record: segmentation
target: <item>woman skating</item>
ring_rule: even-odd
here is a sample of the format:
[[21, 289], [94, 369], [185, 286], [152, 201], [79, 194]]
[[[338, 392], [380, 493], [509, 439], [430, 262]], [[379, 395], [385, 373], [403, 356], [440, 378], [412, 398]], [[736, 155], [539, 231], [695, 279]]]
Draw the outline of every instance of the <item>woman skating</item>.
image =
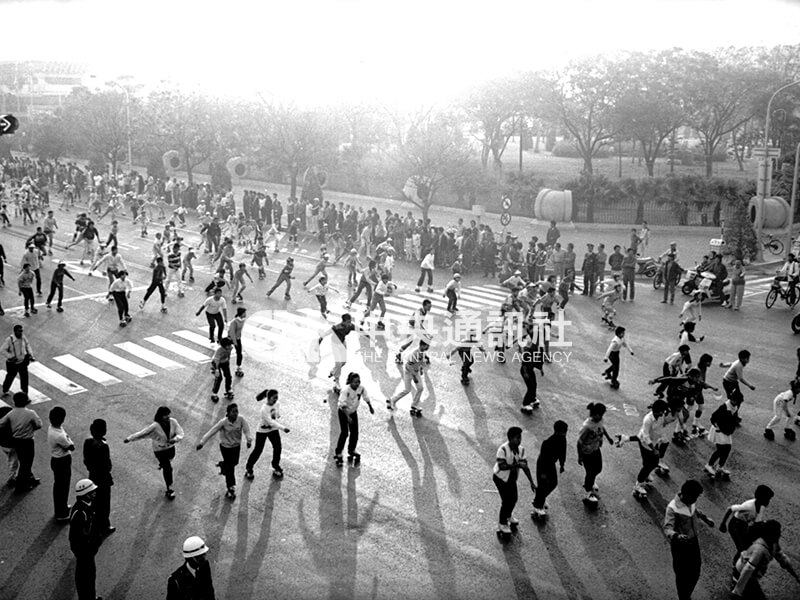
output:
[[165, 406], [161, 406], [157, 409], [152, 423], [144, 429], [125, 438], [124, 443], [130, 442], [146, 438], [151, 438], [153, 451], [162, 473], [166, 488], [165, 496], [169, 499], [174, 499], [172, 461], [175, 457], [175, 445], [183, 439], [185, 433], [177, 420], [171, 417], [171, 410]]
[[578, 464], [583, 466], [585, 471], [584, 488], [586, 493], [585, 501], [595, 504], [599, 501], [599, 490], [596, 484], [596, 478], [602, 470], [602, 456], [601, 449], [604, 437], [610, 443], [614, 443], [604, 426], [603, 417], [606, 411], [606, 406], [601, 403], [590, 403], [587, 407], [590, 416], [585, 420], [579, 433], [577, 442]]
[[220, 468], [220, 474], [224, 475], [227, 489], [226, 498], [235, 499], [236, 495], [236, 487], [235, 468], [238, 464], [240, 456], [242, 435], [246, 438], [247, 449], [252, 446], [252, 438], [247, 421], [239, 415], [238, 406], [235, 402], [226, 407], [226, 417], [217, 422], [201, 439], [195, 448], [200, 451], [206, 442], [212, 437], [219, 432], [220, 438], [220, 450], [223, 460], [216, 465]]
[[713, 427], [707, 437], [716, 447], [704, 468], [705, 472], [713, 478], [730, 480], [730, 471], [724, 468], [732, 448], [732, 436], [739, 423], [738, 411], [742, 401], [738, 398], [730, 398], [713, 412], [709, 420]]
[[645, 498], [648, 492], [645, 486], [650, 484], [650, 474], [658, 467], [661, 456], [659, 452], [659, 440], [662, 436], [663, 424], [663, 418], [668, 409], [667, 401], [658, 399], [653, 402], [649, 412], [644, 417], [638, 435], [634, 436], [617, 435], [616, 446], [628, 441], [638, 441], [642, 462], [642, 467], [637, 475], [637, 479], [633, 488], [633, 494], [638, 498]]
[[261, 391], [256, 397], [256, 401], [267, 399], [260, 412], [260, 421], [256, 434], [255, 447], [247, 459], [245, 476], [249, 481], [255, 478], [253, 468], [260, 457], [267, 439], [269, 439], [273, 449], [272, 461], [273, 475], [278, 478], [283, 477], [283, 470], [280, 465], [282, 446], [280, 432], [289, 433], [290, 429], [278, 421], [280, 417], [280, 408], [278, 404], [278, 390], [270, 389]]

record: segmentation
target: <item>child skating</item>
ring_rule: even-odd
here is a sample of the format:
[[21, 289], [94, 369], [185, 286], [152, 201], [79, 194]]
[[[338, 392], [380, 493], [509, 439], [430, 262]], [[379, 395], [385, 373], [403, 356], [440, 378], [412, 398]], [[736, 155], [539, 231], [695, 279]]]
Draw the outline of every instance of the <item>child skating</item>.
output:
[[248, 458], [246, 465], [245, 478], [252, 481], [255, 477], [253, 469], [261, 455], [267, 439], [271, 442], [273, 452], [272, 461], [273, 477], [282, 478], [284, 473], [280, 465], [282, 446], [280, 432], [289, 433], [290, 429], [277, 420], [280, 419], [280, 408], [278, 404], [279, 395], [278, 390], [269, 389], [261, 391], [256, 397], [257, 402], [267, 399], [260, 411], [260, 421], [256, 432], [255, 447]]
[[507, 441], [498, 447], [496, 459], [493, 469], [493, 480], [498, 490], [501, 501], [497, 530], [498, 537], [507, 541], [512, 532], [516, 530], [519, 522], [512, 515], [518, 498], [517, 480], [519, 471], [522, 470], [531, 485], [531, 489], [535, 492], [536, 488], [527, 461], [525, 449], [521, 444], [522, 429], [518, 427], [510, 427], [507, 432]]
[[412, 386], [414, 391], [410, 412], [411, 416], [422, 417], [422, 409], [419, 407], [422, 394], [424, 390], [423, 369], [429, 344], [426, 341], [420, 340], [418, 349], [406, 353], [403, 362], [402, 372], [403, 382], [403, 389], [387, 400], [386, 404], [389, 411], [394, 411], [398, 400], [412, 392]]
[[629, 351], [632, 357], [634, 352], [625, 338], [626, 330], [623, 326], [615, 328], [615, 335], [610, 344], [607, 350], [604, 358], [604, 362], [610, 362], [609, 366], [603, 373], [604, 378], [610, 381], [611, 387], [615, 389], [619, 389], [619, 381], [618, 381], [620, 362], [620, 352], [623, 347]]
[[225, 381], [225, 398], [231, 401], [234, 397], [232, 390], [232, 379], [230, 369], [230, 357], [233, 347], [233, 341], [228, 337], [222, 337], [212, 359], [211, 366], [211, 371], [214, 378], [211, 399], [215, 403], [219, 401], [218, 393], [224, 375]]
[[247, 271], [245, 263], [240, 263], [238, 270], [235, 271], [232, 282], [233, 289], [232, 292], [232, 303], [235, 304], [243, 301], [242, 294], [246, 287], [245, 278], [249, 279], [250, 283], [254, 283], [250, 275]]
[[724, 468], [732, 448], [732, 437], [739, 423], [738, 413], [741, 402], [738, 398], [729, 398], [726, 402], [719, 406], [710, 417], [710, 421], [713, 427], [707, 437], [716, 447], [703, 469], [710, 477], [730, 481], [730, 471]]
[[617, 301], [624, 302], [622, 295], [622, 286], [620, 283], [616, 283], [611, 290], [600, 295], [597, 299], [602, 300], [601, 306], [602, 314], [601, 320], [611, 329], [615, 329], [616, 325], [614, 321], [616, 314], [616, 310], [614, 306]]
[[590, 403], [587, 407], [590, 416], [584, 421], [578, 435], [577, 446], [578, 464], [584, 466], [585, 476], [583, 485], [586, 495], [583, 501], [596, 506], [599, 501], [599, 489], [595, 480], [602, 470], [602, 454], [601, 449], [604, 437], [611, 444], [615, 443], [608, 433], [603, 422], [603, 417], [606, 411], [606, 406], [601, 403]]
[[663, 427], [663, 418], [668, 409], [666, 401], [657, 398], [652, 404], [648, 413], [644, 416], [641, 427], [637, 435], [633, 436], [617, 435], [615, 444], [619, 448], [624, 442], [637, 441], [639, 448], [642, 462], [642, 466], [637, 475], [636, 481], [633, 487], [633, 495], [638, 499], [646, 498], [648, 492], [646, 486], [652, 484], [651, 473], [659, 466], [660, 457], [658, 446]]
[[340, 427], [340, 432], [335, 450], [334, 459], [337, 466], [343, 466], [342, 454], [346, 441], [348, 445], [348, 463], [356, 467], [360, 464], [361, 456], [356, 450], [359, 438], [358, 415], [357, 411], [362, 399], [367, 403], [370, 413], [374, 415], [374, 409], [365, 388], [361, 384], [359, 373], [352, 372], [347, 376], [346, 385], [339, 394], [338, 405], [338, 419]]
[[330, 312], [327, 307], [327, 295], [329, 291], [339, 292], [336, 289], [328, 285], [328, 281], [327, 277], [323, 276], [319, 278], [318, 283], [307, 290], [309, 294], [313, 294], [317, 299], [322, 317], [327, 319], [327, 316]]
[[[555, 490], [558, 484], [558, 473], [564, 473], [567, 447], [566, 438], [568, 427], [566, 422], [559, 420], [553, 424], [553, 434], [542, 443], [536, 465], [536, 493], [533, 501], [532, 518], [537, 519], [546, 519], [548, 507], [546, 501], [547, 497]], [[559, 470], [556, 469], [556, 463], [559, 463]]]
[[794, 441], [796, 438], [796, 433], [790, 426], [792, 417], [789, 406], [790, 402], [793, 406], [796, 402], [797, 396], [800, 391], [800, 381], [794, 380], [790, 382], [789, 389], [777, 395], [773, 401], [774, 415], [771, 420], [767, 424], [763, 434], [765, 438], [771, 441], [775, 439], [773, 427], [782, 424], [784, 432], [784, 436], [787, 440]]

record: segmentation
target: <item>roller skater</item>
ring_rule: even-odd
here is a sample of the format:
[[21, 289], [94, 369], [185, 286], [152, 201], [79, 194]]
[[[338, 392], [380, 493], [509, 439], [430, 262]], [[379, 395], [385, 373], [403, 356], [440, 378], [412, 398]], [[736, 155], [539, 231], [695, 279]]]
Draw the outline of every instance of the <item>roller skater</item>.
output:
[[[329, 375], [333, 380], [333, 386], [332, 390], [334, 394], [339, 395], [341, 390], [339, 383], [342, 369], [347, 360], [346, 336], [357, 328], [352, 321], [352, 317], [349, 313], [345, 313], [342, 317], [340, 323], [333, 325], [322, 337], [318, 338], [318, 344], [321, 344], [324, 338], [330, 336], [332, 340], [331, 345], [334, 358], [334, 366]], [[323, 402], [328, 402], [326, 398]]]
[[616, 310], [613, 305], [618, 301], [625, 302], [622, 298], [622, 287], [621, 283], [615, 283], [612, 289], [599, 295], [597, 299], [602, 299], [601, 308], [603, 314], [601, 320], [607, 325], [610, 330], [615, 330], [617, 325], [613, 322], [616, 315]]
[[246, 445], [248, 449], [252, 446], [252, 438], [248, 423], [239, 413], [237, 403], [232, 403], [226, 407], [226, 416], [209, 429], [198, 442], [196, 449], [201, 450], [206, 442], [218, 432], [220, 436], [220, 449], [222, 461], [216, 465], [220, 468], [220, 474], [224, 475], [227, 490], [226, 497], [232, 500], [236, 498], [236, 485], [235, 468], [239, 461], [242, 436], [246, 437]]
[[585, 471], [584, 490], [586, 494], [584, 502], [596, 507], [599, 501], [599, 489], [596, 483], [596, 478], [602, 470], [602, 456], [601, 449], [604, 437], [610, 444], [614, 443], [604, 426], [603, 417], [606, 411], [606, 406], [601, 403], [591, 403], [587, 405], [589, 416], [584, 422], [578, 436], [577, 444], [578, 464], [583, 466]]
[[603, 373], [604, 378], [609, 380], [610, 384], [613, 389], [619, 389], [619, 383], [618, 379], [620, 362], [620, 350], [624, 347], [629, 351], [631, 356], [635, 354], [625, 338], [626, 330], [624, 327], [616, 327], [615, 332], [615, 336], [612, 340], [607, 350], [603, 361], [611, 364]]
[[[708, 439], [717, 446], [704, 467], [705, 472], [713, 479], [730, 481], [730, 472], [724, 466], [730, 454], [732, 446], [732, 436], [739, 424], [738, 413], [741, 402], [738, 398], [729, 398], [726, 402], [719, 406], [710, 418], [713, 429], [709, 432]], [[720, 464], [715, 468], [718, 460]]]
[[358, 415], [357, 411], [362, 399], [367, 403], [370, 413], [374, 415], [374, 409], [365, 388], [361, 384], [359, 373], [352, 372], [347, 376], [346, 385], [340, 392], [338, 402], [338, 419], [340, 427], [340, 432], [335, 450], [334, 459], [337, 466], [343, 466], [342, 452], [346, 441], [348, 445], [348, 462], [354, 466], [360, 464], [361, 455], [356, 451], [359, 438]]
[[501, 502], [497, 532], [498, 537], [503, 541], [508, 541], [512, 532], [518, 528], [518, 520], [514, 518], [512, 514], [518, 498], [517, 482], [519, 469], [523, 471], [530, 483], [532, 491], [537, 490], [528, 466], [525, 448], [521, 446], [522, 429], [518, 427], [510, 427], [507, 432], [507, 441], [500, 446], [497, 451], [495, 464], [493, 468], [493, 480], [500, 494]]
[[[554, 491], [558, 484], [558, 472], [564, 473], [566, 457], [566, 435], [569, 427], [566, 422], [559, 420], [553, 424], [553, 434], [542, 443], [536, 465], [536, 472], [537, 480], [535, 496], [531, 515], [534, 520], [547, 518], [547, 507], [546, 498]], [[556, 471], [556, 461], [561, 467]]]
[[789, 407], [789, 403], [795, 404], [799, 392], [800, 394], [800, 381], [794, 380], [790, 382], [789, 389], [777, 395], [773, 401], [774, 415], [767, 425], [764, 431], [764, 437], [771, 441], [775, 439], [774, 432], [772, 428], [777, 425], [782, 424], [784, 429], [784, 436], [787, 440], [794, 441], [796, 437], [795, 431], [790, 426], [792, 416]]
[[429, 345], [426, 341], [421, 340], [417, 349], [406, 353], [403, 363], [402, 373], [403, 381], [403, 389], [393, 395], [386, 403], [388, 411], [394, 411], [398, 400], [412, 392], [412, 386], [414, 392], [410, 412], [411, 416], [422, 417], [422, 411], [419, 407], [422, 394], [424, 390], [423, 371], [426, 355]]
[[280, 432], [289, 433], [290, 429], [278, 421], [280, 417], [280, 409], [278, 405], [278, 391], [274, 389], [267, 389], [259, 393], [256, 397], [256, 401], [267, 399], [260, 412], [260, 421], [256, 433], [255, 447], [248, 458], [246, 465], [245, 478], [252, 481], [255, 477], [253, 469], [260, 456], [268, 438], [273, 448], [272, 466], [274, 478], [283, 478], [284, 472], [280, 465], [282, 446]]
[[643, 419], [639, 433], [635, 436], [624, 436], [620, 435], [616, 436], [615, 446], [620, 447], [624, 442], [634, 441], [638, 442], [640, 452], [642, 460], [642, 467], [638, 474], [633, 489], [634, 498], [641, 499], [647, 498], [647, 490], [645, 486], [653, 483], [649, 476], [659, 464], [660, 458], [658, 443], [663, 427], [663, 418], [668, 409], [667, 402], [658, 398], [651, 406], [649, 411]]
[[749, 546], [750, 535], [749, 530], [755, 523], [765, 521], [765, 511], [774, 495], [773, 490], [765, 485], [757, 485], [753, 498], [746, 500], [740, 504], [734, 504], [728, 507], [718, 529], [723, 533], [728, 532], [734, 543], [736, 550], [732, 562], [735, 564], [741, 552]]

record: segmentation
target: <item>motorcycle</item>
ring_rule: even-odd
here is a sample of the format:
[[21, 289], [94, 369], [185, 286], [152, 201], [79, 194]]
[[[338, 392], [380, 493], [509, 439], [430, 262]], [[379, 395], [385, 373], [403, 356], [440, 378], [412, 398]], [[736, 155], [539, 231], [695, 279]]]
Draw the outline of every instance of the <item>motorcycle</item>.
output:
[[702, 304], [717, 303], [723, 305], [729, 302], [730, 298], [730, 294], [725, 289], [730, 283], [730, 278], [723, 281], [721, 293], [720, 293], [712, 286], [713, 282], [716, 278], [713, 274], [706, 272], [703, 275], [703, 279], [708, 283], [699, 289], [705, 293], [706, 297]]
[[637, 266], [636, 275], [644, 275], [647, 277], [651, 278], [655, 276], [658, 269], [657, 263], [653, 258], [648, 256], [649, 257], [637, 257]]
[[715, 277], [712, 273], [696, 266], [694, 269], [689, 269], [686, 273], [686, 279], [681, 286], [681, 290], [684, 295], [689, 295], [697, 289], [701, 289], [707, 292], [708, 288]]

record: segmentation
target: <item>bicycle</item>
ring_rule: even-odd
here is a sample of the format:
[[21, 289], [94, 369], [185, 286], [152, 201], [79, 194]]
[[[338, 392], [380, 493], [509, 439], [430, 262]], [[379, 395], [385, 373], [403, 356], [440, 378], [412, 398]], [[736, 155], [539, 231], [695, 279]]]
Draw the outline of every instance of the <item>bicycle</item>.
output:
[[782, 241], [776, 238], [769, 234], [765, 235], [765, 241], [761, 242], [765, 250], [769, 250], [771, 254], [776, 255], [781, 255], [784, 251], [784, 245]]
[[767, 309], [771, 308], [779, 297], [783, 299], [789, 307], [794, 307], [800, 299], [796, 289], [796, 283], [775, 278], [765, 300], [765, 304]]

